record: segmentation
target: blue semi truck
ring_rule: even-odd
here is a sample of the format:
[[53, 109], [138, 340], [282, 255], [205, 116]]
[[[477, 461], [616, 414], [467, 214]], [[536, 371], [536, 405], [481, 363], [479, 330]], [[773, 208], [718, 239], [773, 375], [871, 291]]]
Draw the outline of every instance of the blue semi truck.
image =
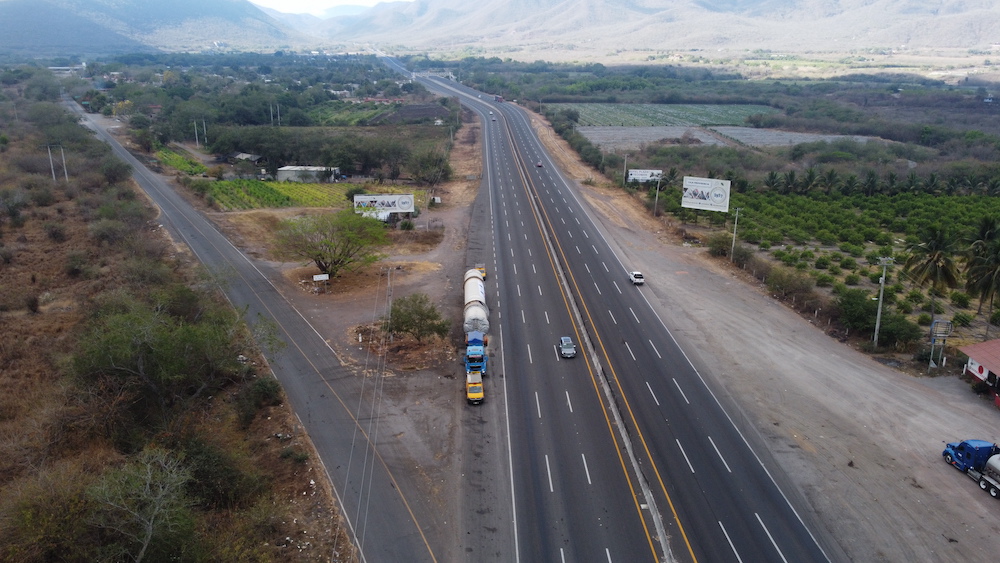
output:
[[483, 332], [477, 331], [473, 331], [466, 334], [466, 346], [465, 362], [466, 372], [478, 371], [486, 376], [488, 358], [486, 353], [487, 337]]
[[948, 443], [942, 454], [946, 462], [958, 469], [977, 482], [982, 490], [989, 492], [993, 498], [1000, 498], [1000, 445], [984, 440], [966, 440], [959, 442]]

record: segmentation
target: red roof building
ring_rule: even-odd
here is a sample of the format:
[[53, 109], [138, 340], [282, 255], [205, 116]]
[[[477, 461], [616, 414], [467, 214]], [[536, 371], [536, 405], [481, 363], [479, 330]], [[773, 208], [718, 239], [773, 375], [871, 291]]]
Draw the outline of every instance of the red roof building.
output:
[[1000, 374], [1000, 338], [962, 347], [958, 348], [970, 358], [964, 368], [964, 374], [986, 383], [989, 387], [995, 403], [1000, 408], [1000, 392], [998, 392], [998, 374]]

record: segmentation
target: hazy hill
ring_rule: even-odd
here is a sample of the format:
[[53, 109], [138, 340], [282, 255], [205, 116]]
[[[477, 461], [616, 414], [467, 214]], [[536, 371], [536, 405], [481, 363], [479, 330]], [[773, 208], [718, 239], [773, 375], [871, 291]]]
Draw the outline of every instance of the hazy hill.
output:
[[204, 51], [223, 45], [225, 49], [248, 50], [286, 47], [303, 42], [300, 33], [276, 21], [245, 0], [0, 0], [0, 52], [48, 54], [87, 54], [157, 49], [172, 51]]
[[608, 53], [623, 50], [713, 50], [772, 49], [806, 51], [846, 51], [871, 48], [934, 47], [989, 49], [991, 44], [1000, 43], [1000, 3], [992, 0], [673, 0], [499, 0], [420, 0], [377, 7], [361, 16], [329, 20], [327, 36], [423, 48], [471, 45], [484, 49], [543, 51], [553, 49]]
[[42, 54], [81, 54], [157, 49], [170, 51], [308, 49], [370, 43], [383, 47], [518, 56], [523, 59], [593, 58], [628, 51], [656, 53], [701, 50], [710, 58], [714, 52], [755, 50], [862, 52], [867, 49], [936, 48], [987, 51], [1000, 42], [1000, 2], [989, 0], [535, 0], [421, 0], [383, 3], [357, 14], [357, 7], [325, 19], [305, 14], [287, 14], [259, 8], [245, 0], [0, 0], [0, 52], [32, 52]]

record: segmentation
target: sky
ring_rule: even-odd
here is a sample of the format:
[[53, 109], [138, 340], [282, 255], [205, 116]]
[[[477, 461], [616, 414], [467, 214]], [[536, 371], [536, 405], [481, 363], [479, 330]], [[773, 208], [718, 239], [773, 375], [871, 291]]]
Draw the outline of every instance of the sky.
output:
[[249, 0], [254, 4], [286, 13], [307, 13], [319, 16], [327, 9], [331, 7], [341, 5], [364, 6], [371, 7], [383, 0]]

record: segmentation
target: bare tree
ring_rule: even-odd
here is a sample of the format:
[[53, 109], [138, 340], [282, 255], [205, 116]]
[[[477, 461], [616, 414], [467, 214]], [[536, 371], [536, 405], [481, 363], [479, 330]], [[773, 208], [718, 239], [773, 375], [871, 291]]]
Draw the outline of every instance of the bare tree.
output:
[[138, 563], [145, 558], [155, 538], [169, 535], [188, 521], [187, 514], [190, 502], [185, 494], [185, 487], [191, 478], [189, 471], [179, 460], [166, 450], [151, 448], [140, 453], [137, 458], [120, 469], [109, 472], [89, 491], [89, 496], [103, 507], [97, 511], [95, 524], [118, 535], [123, 541], [118, 544], [121, 556], [125, 556]]

